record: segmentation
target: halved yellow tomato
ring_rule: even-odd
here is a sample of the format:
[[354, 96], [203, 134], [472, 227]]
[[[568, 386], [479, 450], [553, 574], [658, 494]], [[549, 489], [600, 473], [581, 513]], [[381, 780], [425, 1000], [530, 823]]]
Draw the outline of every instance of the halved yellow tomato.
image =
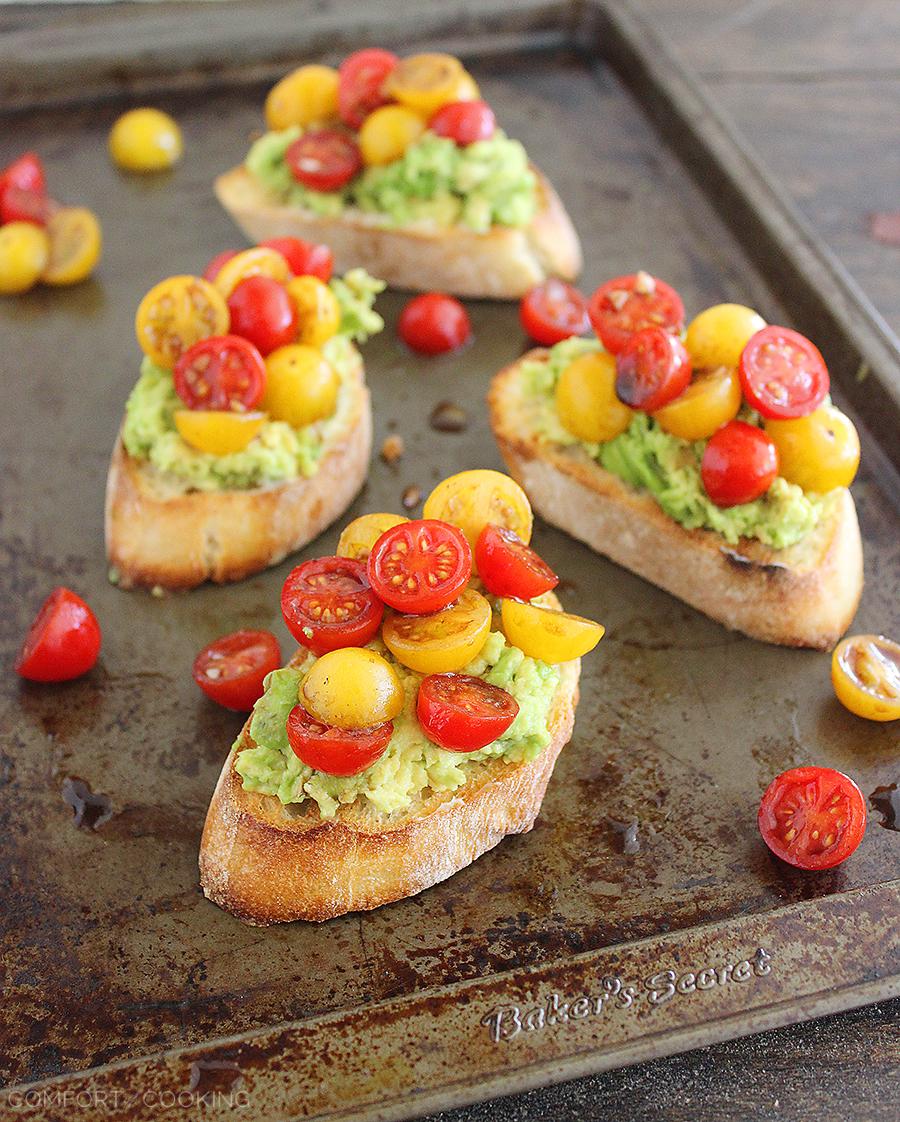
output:
[[13, 295], [25, 292], [37, 282], [46, 266], [49, 256], [49, 241], [45, 230], [30, 222], [14, 221], [0, 227], [0, 295]]
[[184, 409], [174, 412], [174, 420], [177, 431], [186, 442], [199, 451], [216, 455], [225, 455], [243, 450], [258, 433], [267, 419], [265, 413], [257, 412], [240, 413], [228, 410], [194, 410]]
[[838, 487], [848, 487], [855, 477], [860, 459], [860, 444], [858, 434], [851, 420], [833, 405], [823, 405], [808, 415], [789, 420], [765, 420], [764, 429], [776, 445], [779, 458], [779, 473], [787, 480], [811, 492], [824, 493]]
[[287, 261], [280, 253], [268, 247], [256, 246], [237, 254], [223, 265], [216, 276], [214, 283], [217, 290], [227, 299], [241, 281], [257, 275], [267, 276], [281, 283], [287, 282], [291, 275]]
[[766, 321], [750, 307], [732, 303], [725, 303], [708, 308], [696, 316], [689, 325], [685, 337], [685, 346], [690, 355], [694, 368], [737, 367], [741, 354], [749, 339], [766, 325]]
[[224, 298], [214, 286], [202, 278], [189, 275], [179, 275], [167, 279], [154, 286], [145, 296], [138, 307], [135, 323], [137, 339], [144, 352], [154, 363], [172, 370], [181, 354], [201, 339], [227, 333], [230, 321], [230, 314]]
[[688, 441], [697, 441], [709, 438], [721, 427], [736, 416], [741, 406], [742, 396], [740, 381], [736, 368], [722, 366], [714, 369], [700, 371], [678, 397], [654, 413], [653, 417], [666, 432]]
[[404, 691], [397, 671], [384, 657], [369, 649], [360, 647], [346, 647], [326, 653], [315, 661], [300, 686], [299, 698], [304, 707], [315, 719], [326, 725], [344, 729], [368, 728], [392, 719], [403, 709]]
[[582, 657], [597, 645], [605, 633], [605, 628], [594, 621], [567, 613], [505, 598], [501, 604], [501, 619], [504, 632], [510, 643], [519, 648], [528, 656], [552, 664], [566, 662]]
[[385, 531], [409, 520], [405, 517], [389, 513], [370, 513], [358, 517], [346, 526], [340, 536], [336, 552], [337, 556], [366, 561], [376, 541]]
[[340, 326], [341, 314], [339, 303], [331, 288], [319, 278], [311, 275], [305, 275], [294, 278], [287, 283], [286, 288], [297, 309], [298, 315], [298, 331], [297, 342], [314, 347], [319, 347], [336, 334]]
[[627, 429], [634, 415], [633, 410], [619, 400], [615, 391], [616, 369], [614, 356], [603, 352], [580, 355], [563, 371], [557, 384], [555, 402], [560, 421], [566, 430], [582, 440], [593, 442], [607, 442]]
[[385, 91], [388, 96], [428, 117], [445, 104], [460, 100], [472, 99], [466, 97], [474, 83], [458, 59], [453, 56], [442, 53], [422, 53], [402, 59], [392, 71], [385, 84]]
[[265, 360], [267, 380], [262, 406], [274, 420], [285, 421], [294, 427], [299, 428], [332, 415], [336, 406], [339, 384], [338, 375], [317, 349], [303, 344], [291, 344], [274, 350]]
[[513, 531], [526, 545], [531, 539], [533, 517], [529, 501], [523, 489], [507, 475], [493, 470], [475, 469], [452, 475], [438, 484], [425, 501], [422, 517], [450, 522], [462, 530], [474, 551], [479, 536], [485, 525], [492, 524]]
[[84, 280], [91, 274], [100, 257], [102, 241], [100, 224], [95, 214], [85, 207], [62, 207], [49, 218], [46, 228], [50, 243], [49, 260], [40, 279], [45, 283], [56, 286], [71, 285]]
[[491, 607], [486, 598], [471, 588], [467, 588], [455, 603], [435, 614], [415, 616], [391, 613], [386, 616], [382, 630], [382, 639], [397, 661], [415, 671], [424, 674], [453, 672], [462, 669], [479, 654], [489, 633], [491, 621]]
[[841, 641], [834, 650], [831, 671], [834, 690], [840, 702], [855, 715], [871, 720], [885, 722], [900, 718], [900, 645], [882, 636], [869, 634], [849, 637]]
[[358, 141], [364, 163], [368, 166], [388, 165], [403, 156], [407, 149], [419, 139], [425, 130], [426, 122], [420, 113], [404, 105], [386, 105], [377, 109], [366, 117], [359, 131]]
[[280, 131], [291, 127], [325, 123], [337, 117], [339, 76], [336, 69], [322, 65], [312, 64], [299, 67], [282, 78], [270, 91], [265, 102], [265, 118], [269, 130]]

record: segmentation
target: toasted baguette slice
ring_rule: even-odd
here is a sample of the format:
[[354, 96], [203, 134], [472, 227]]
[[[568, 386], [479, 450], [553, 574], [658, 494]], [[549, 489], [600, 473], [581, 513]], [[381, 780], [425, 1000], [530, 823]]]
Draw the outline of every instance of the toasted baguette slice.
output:
[[213, 186], [220, 202], [251, 241], [258, 242], [287, 235], [329, 244], [334, 254], [338, 272], [360, 264], [395, 288], [426, 291], [438, 290], [466, 297], [516, 299], [550, 275], [572, 280], [580, 273], [582, 262], [580, 243], [569, 216], [550, 182], [536, 169], [540, 209], [528, 227], [495, 227], [483, 235], [458, 227], [433, 229], [423, 225], [407, 228], [385, 227], [373, 216], [353, 208], [335, 217], [325, 217], [279, 202], [241, 165], [220, 176]]
[[562, 446], [539, 439], [530, 422], [521, 391], [520, 363], [545, 357], [548, 352], [537, 349], [496, 375], [488, 396], [491, 424], [508, 471], [525, 489], [535, 510], [547, 521], [725, 625], [760, 640], [788, 646], [829, 650], [847, 629], [857, 609], [863, 582], [862, 548], [854, 501], [848, 489], [837, 491], [819, 525], [800, 543], [775, 551], [756, 540], [744, 539], [733, 548], [718, 534], [705, 530], [687, 530], [664, 513], [650, 494], [637, 492], [591, 459], [580, 445]]
[[372, 422], [370, 399], [360, 358], [345, 390], [352, 395], [344, 424], [331, 436], [315, 475], [260, 488], [206, 492], [187, 489], [126, 451], [119, 435], [113, 452], [107, 480], [105, 523], [108, 562], [118, 571], [118, 583], [125, 588], [137, 586], [187, 590], [209, 580], [219, 583], [238, 580], [274, 564], [312, 540], [345, 511], [366, 481], [371, 450]]
[[561, 665], [561, 678], [550, 713], [551, 744], [531, 763], [509, 764], [497, 759], [472, 765], [467, 781], [457, 792], [425, 790], [406, 811], [385, 817], [362, 800], [340, 807], [334, 819], [322, 820], [314, 800], [288, 809], [274, 796], [245, 791], [234, 767], [236, 754], [253, 745], [247, 724], [224, 765], [208, 811], [200, 847], [200, 877], [205, 896], [245, 922], [258, 926], [301, 919], [320, 922], [348, 912], [368, 910], [415, 894], [455, 874], [510, 834], [530, 831], [538, 814], [557, 756], [572, 734], [581, 661]]

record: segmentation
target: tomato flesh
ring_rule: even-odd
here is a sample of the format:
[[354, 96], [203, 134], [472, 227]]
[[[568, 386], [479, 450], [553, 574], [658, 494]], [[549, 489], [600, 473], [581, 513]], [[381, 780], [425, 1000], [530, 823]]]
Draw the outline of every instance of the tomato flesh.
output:
[[348, 646], [363, 646], [375, 636], [382, 621], [384, 607], [370, 586], [365, 567], [361, 562], [349, 558], [325, 557], [302, 563], [289, 574], [282, 589], [281, 606], [286, 625], [296, 640], [317, 655]]
[[253, 410], [262, 399], [266, 383], [266, 369], [261, 355], [249, 340], [234, 335], [208, 337], [196, 343], [181, 355], [175, 365], [174, 382], [176, 392], [191, 410], [232, 410], [244, 412]]
[[467, 312], [461, 303], [453, 297], [438, 293], [427, 293], [416, 297], [407, 303], [398, 319], [398, 335], [413, 350], [424, 355], [437, 355], [455, 350], [463, 346], [471, 337], [471, 325]]
[[616, 392], [618, 399], [631, 407], [651, 414], [679, 396], [687, 388], [691, 377], [691, 363], [688, 353], [679, 339], [661, 327], [648, 327], [635, 332], [630, 336], [616, 356]]
[[358, 144], [353, 137], [334, 129], [321, 129], [308, 132], [297, 139], [286, 151], [285, 158], [292, 175], [302, 185], [316, 191], [327, 192], [338, 190], [351, 180], [362, 168], [362, 158]]
[[428, 738], [445, 749], [461, 752], [470, 752], [478, 750], [498, 739], [511, 726], [519, 711], [519, 705], [508, 692], [475, 676], [453, 673], [428, 675], [420, 684], [417, 700], [417, 714], [420, 725]]
[[295, 754], [307, 766], [332, 775], [345, 777], [355, 775], [367, 769], [383, 755], [389, 744], [393, 731], [393, 723], [388, 721], [370, 728], [344, 729], [329, 727], [316, 720], [300, 704], [292, 709], [287, 722], [288, 741]]
[[551, 346], [567, 338], [585, 334], [590, 328], [586, 299], [578, 289], [556, 278], [552, 278], [531, 289], [523, 298], [520, 305], [520, 320], [525, 331], [534, 341], [543, 346]]
[[252, 343], [263, 356], [296, 340], [298, 326], [298, 314], [295, 304], [282, 284], [270, 277], [257, 275], [241, 281], [227, 299], [231, 320], [231, 331]]
[[672, 334], [680, 334], [684, 323], [684, 305], [678, 293], [665, 282], [646, 273], [639, 273], [615, 278], [600, 286], [593, 294], [588, 303], [589, 319], [603, 345], [610, 353], [617, 354], [624, 347], [629, 337], [637, 331], [649, 327], [660, 327]]
[[375, 542], [367, 562], [367, 573], [370, 584], [381, 600], [398, 611], [417, 615], [437, 612], [456, 600], [469, 581], [472, 570], [472, 553], [468, 541], [460, 529], [446, 522], [432, 519], [420, 519], [401, 523], [386, 530]]
[[743, 393], [748, 403], [764, 417], [770, 419], [791, 419], [807, 415], [817, 409], [829, 392], [830, 378], [824, 359], [813, 343], [801, 334], [788, 328], [771, 325], [763, 328], [751, 337], [741, 354], [739, 372]]
[[765, 843], [776, 856], [790, 864], [805, 870], [828, 869], [840, 864], [856, 850], [865, 832], [866, 812], [865, 801], [858, 787], [848, 776], [831, 768], [811, 766], [791, 769], [776, 777], [762, 797], [758, 815], [758, 825]]
[[265, 676], [281, 666], [281, 655], [277, 639], [269, 631], [255, 630], [240, 630], [221, 637], [201, 650], [194, 660], [192, 674], [194, 681], [207, 696], [227, 709], [244, 712], [249, 711], [263, 694]]
[[15, 663], [15, 670], [22, 677], [37, 682], [61, 682], [79, 677], [95, 666], [101, 646], [101, 631], [95, 615], [83, 599], [66, 587], [57, 587], [45, 600], [29, 630]]
[[227, 249], [214, 256], [209, 262], [204, 270], [202, 275], [204, 279], [210, 282], [214, 281], [225, 264], [236, 256], [237, 256], [238, 250]]
[[509, 597], [521, 600], [531, 600], [554, 588], [559, 582], [559, 578], [541, 558], [513, 532], [501, 526], [489, 524], [480, 532], [475, 551], [475, 561], [478, 573], [487, 590], [497, 597]]
[[334, 267], [334, 259], [332, 251], [327, 245], [314, 243], [293, 237], [272, 238], [259, 244], [263, 247], [273, 249], [284, 257], [294, 277], [305, 276], [314, 276], [326, 283], [332, 278]]
[[354, 129], [358, 129], [369, 114], [390, 100], [385, 94], [383, 89], [386, 79], [396, 66], [399, 60], [395, 54], [379, 48], [370, 48], [355, 52], [346, 58], [339, 68], [338, 104], [340, 117], [345, 124]]
[[760, 429], [743, 421], [732, 420], [712, 435], [704, 451], [701, 464], [701, 478], [708, 497], [719, 507], [728, 507], [753, 501], [767, 491], [778, 474], [778, 454], [774, 443], [768, 435]]
[[430, 130], [439, 136], [451, 139], [459, 146], [467, 146], [481, 140], [491, 139], [497, 126], [494, 111], [484, 102], [480, 100], [449, 102], [440, 108], [431, 118], [428, 126]]

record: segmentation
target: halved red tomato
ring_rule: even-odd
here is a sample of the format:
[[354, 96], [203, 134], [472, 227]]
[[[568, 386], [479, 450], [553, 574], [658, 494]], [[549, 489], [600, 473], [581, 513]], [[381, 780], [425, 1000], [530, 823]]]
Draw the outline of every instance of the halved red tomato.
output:
[[266, 383], [266, 371], [263, 359], [256, 347], [246, 339], [235, 335], [224, 335], [202, 339], [182, 354], [176, 363], [174, 373], [174, 384], [177, 393], [190, 409], [251, 411], [262, 400]]
[[260, 630], [240, 630], [219, 638], [201, 650], [194, 660], [191, 672], [195, 682], [204, 693], [214, 701], [228, 709], [245, 712], [251, 709], [264, 692], [263, 682], [267, 674], [281, 666], [281, 657], [278, 641], [271, 632]]
[[523, 298], [520, 305], [520, 320], [525, 331], [533, 340], [543, 346], [551, 346], [567, 338], [585, 334], [590, 328], [586, 299], [578, 289], [556, 278], [550, 278], [530, 290]]
[[363, 646], [375, 636], [382, 621], [384, 606], [371, 588], [364, 564], [351, 558], [326, 557], [308, 561], [293, 569], [285, 581], [281, 596], [281, 606], [286, 625], [296, 640], [317, 655], [348, 646]]
[[865, 832], [866, 822], [865, 800], [857, 785], [843, 773], [827, 767], [809, 766], [790, 769], [775, 778], [763, 795], [758, 814], [758, 825], [765, 843], [776, 856], [796, 867], [807, 870], [828, 869], [840, 864], [856, 850]]
[[401, 523], [390, 528], [377, 539], [367, 560], [367, 574], [372, 588], [385, 603], [401, 612], [419, 615], [437, 612], [456, 600], [469, 581], [472, 569], [472, 552], [465, 535], [455, 526], [439, 520], [421, 519]]
[[690, 358], [681, 340], [661, 327], [648, 327], [632, 333], [616, 356], [616, 396], [630, 407], [652, 413], [678, 397], [689, 384], [692, 370]]
[[559, 578], [540, 556], [511, 531], [501, 526], [489, 524], [480, 532], [475, 551], [475, 562], [478, 573], [487, 590], [497, 597], [507, 597], [523, 600], [530, 600], [554, 588], [559, 582]]
[[399, 61], [395, 54], [379, 48], [368, 48], [355, 52], [347, 57], [339, 67], [339, 83], [338, 92], [339, 114], [343, 122], [351, 128], [359, 129], [366, 117], [376, 109], [390, 101], [383, 91], [384, 83]]
[[729, 507], [753, 501], [768, 490], [778, 473], [778, 454], [774, 442], [764, 431], [743, 421], [732, 420], [713, 434], [704, 450], [701, 465], [701, 478], [708, 497], [719, 507]]
[[621, 351], [630, 336], [643, 328], [660, 327], [672, 334], [680, 334], [684, 321], [684, 305], [678, 293], [669, 285], [645, 272], [615, 278], [601, 285], [593, 294], [588, 303], [588, 311], [591, 323], [604, 346], [610, 352], [616, 354]]
[[332, 277], [334, 266], [334, 259], [332, 251], [327, 245], [309, 242], [299, 238], [287, 236], [265, 240], [259, 244], [263, 247], [273, 249], [285, 258], [292, 273], [296, 276], [316, 276], [326, 284]]
[[307, 766], [332, 775], [344, 777], [355, 775], [367, 769], [383, 755], [389, 744], [393, 731], [393, 723], [388, 721], [370, 728], [354, 729], [343, 729], [326, 726], [310, 715], [302, 705], [297, 705], [290, 712], [287, 723], [287, 734], [289, 743], [296, 756]]
[[31, 626], [15, 663], [15, 670], [22, 677], [37, 682], [61, 682], [80, 677], [93, 667], [99, 655], [101, 644], [101, 631], [95, 615], [83, 599], [66, 587], [57, 587], [45, 600]]
[[817, 409], [829, 392], [830, 378], [824, 359], [813, 343], [800, 333], [784, 327], [769, 325], [754, 334], [747, 343], [740, 357], [739, 374], [743, 392], [747, 402], [765, 418], [782, 420], [805, 416]]
[[325, 192], [335, 191], [350, 181], [362, 169], [362, 156], [355, 138], [336, 129], [319, 129], [305, 133], [290, 145], [285, 154], [285, 160], [294, 178], [302, 185], [316, 191]]
[[417, 714], [420, 725], [428, 738], [442, 747], [453, 751], [472, 752], [484, 747], [500, 737], [511, 725], [519, 712], [519, 705], [508, 692], [475, 676], [455, 673], [428, 675], [420, 684], [417, 701]]

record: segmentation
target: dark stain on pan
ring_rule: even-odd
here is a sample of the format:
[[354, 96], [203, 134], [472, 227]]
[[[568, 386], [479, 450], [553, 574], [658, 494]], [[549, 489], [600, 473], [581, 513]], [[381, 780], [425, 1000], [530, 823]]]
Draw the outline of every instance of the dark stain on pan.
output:
[[896, 782], [891, 784], [877, 787], [869, 796], [870, 802], [880, 816], [879, 824], [888, 830], [900, 831], [900, 788]]
[[87, 782], [75, 776], [66, 776], [63, 781], [61, 789], [62, 798], [73, 810], [73, 826], [96, 830], [105, 825], [112, 817], [114, 813], [111, 799], [106, 795], [99, 792], [93, 792]]

